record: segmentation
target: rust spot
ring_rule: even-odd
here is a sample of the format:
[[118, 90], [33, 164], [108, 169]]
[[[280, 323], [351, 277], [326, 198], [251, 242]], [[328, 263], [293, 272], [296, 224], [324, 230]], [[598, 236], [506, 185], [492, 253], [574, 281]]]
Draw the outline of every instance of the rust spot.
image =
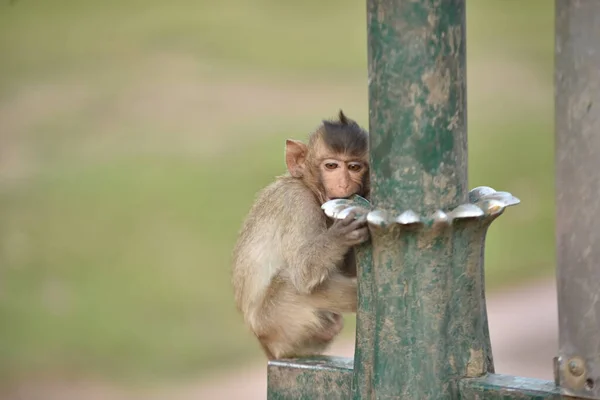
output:
[[381, 8], [378, 8], [377, 13], [377, 20], [379, 23], [383, 23], [385, 20], [385, 10], [382, 6]]
[[453, 130], [459, 128], [459, 124], [460, 120], [459, 111], [461, 110], [457, 110], [450, 120], [447, 126], [448, 131], [449, 130]]
[[351, 392], [352, 368], [352, 359], [343, 362], [331, 360], [328, 356], [321, 359], [282, 360], [268, 366], [268, 382], [269, 398], [314, 398], [335, 399], [348, 398]]
[[482, 349], [475, 350], [470, 348], [470, 357], [467, 363], [466, 376], [469, 377], [476, 377], [481, 376], [485, 374], [485, 369], [484, 354]]
[[[444, 174], [432, 175], [424, 171], [423, 170], [421, 177], [422, 184], [425, 189], [424, 203], [426, 207], [433, 208], [443, 205], [453, 204], [454, 200], [457, 195], [456, 178], [452, 175]], [[439, 167], [440, 171], [444, 169], [444, 165], [442, 162]], [[443, 192], [441, 199], [438, 195]]]
[[432, 13], [428, 15], [427, 19], [429, 24], [432, 28], [436, 26], [439, 19], [439, 18], [436, 14]]
[[421, 94], [421, 90], [419, 86], [415, 83], [411, 83], [409, 93], [408, 100], [409, 98], [409, 106], [413, 106], [417, 104], [417, 99], [420, 95]]
[[421, 119], [423, 112], [423, 110], [420, 104], [416, 104], [413, 112], [414, 118], [412, 122], [413, 129], [415, 133], [420, 133]]
[[448, 102], [450, 90], [450, 78], [448, 69], [446, 68], [442, 70], [426, 71], [421, 78], [422, 82], [426, 85], [429, 93], [426, 102], [430, 105], [444, 105]]

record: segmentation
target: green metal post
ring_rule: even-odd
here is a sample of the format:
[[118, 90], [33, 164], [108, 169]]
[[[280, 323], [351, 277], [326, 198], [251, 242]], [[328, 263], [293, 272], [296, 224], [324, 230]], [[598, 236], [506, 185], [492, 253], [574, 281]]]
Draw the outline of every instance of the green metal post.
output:
[[363, 376], [355, 378], [356, 399], [397, 398], [431, 399], [456, 397], [458, 379], [483, 375], [487, 372], [491, 358], [484, 327], [483, 284], [479, 266], [486, 224], [493, 218], [482, 218], [483, 210], [466, 208], [464, 213], [448, 215], [450, 211], [467, 202], [466, 60], [465, 0], [429, 1], [368, 0], [370, 126], [372, 201], [375, 211], [369, 214], [372, 236], [372, 275], [360, 277], [376, 288], [370, 309], [359, 309], [359, 322], [364, 312], [375, 317], [374, 326], [369, 327], [371, 343], [357, 343], [363, 359], [355, 362], [356, 370], [373, 368], [370, 381]]

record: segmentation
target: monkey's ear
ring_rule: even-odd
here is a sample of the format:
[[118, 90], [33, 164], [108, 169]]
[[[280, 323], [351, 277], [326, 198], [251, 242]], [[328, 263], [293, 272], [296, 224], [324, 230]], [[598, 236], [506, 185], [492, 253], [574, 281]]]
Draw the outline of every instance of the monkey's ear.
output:
[[294, 177], [299, 178], [303, 176], [304, 169], [307, 152], [307, 146], [303, 143], [297, 140], [287, 139], [286, 142], [286, 150], [285, 157], [287, 168], [290, 174]]

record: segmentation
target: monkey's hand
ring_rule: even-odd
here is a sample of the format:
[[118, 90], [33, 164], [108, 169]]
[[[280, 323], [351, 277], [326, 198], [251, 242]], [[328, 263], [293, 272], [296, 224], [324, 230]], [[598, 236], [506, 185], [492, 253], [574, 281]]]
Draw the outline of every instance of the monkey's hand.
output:
[[290, 269], [291, 281], [300, 293], [308, 294], [329, 278], [333, 272], [337, 272], [346, 254], [351, 247], [366, 242], [369, 238], [369, 233], [366, 223], [366, 215], [357, 219], [352, 211], [347, 217], [341, 220], [336, 220], [326, 231], [307, 242], [296, 251], [290, 253]]
[[[356, 218], [356, 214], [352, 211], [342, 220], [335, 219], [329, 228], [325, 228], [322, 214], [320, 209], [307, 202], [310, 206], [300, 210], [306, 214], [294, 213], [297, 218], [293, 227], [301, 234], [291, 234], [293, 231], [283, 237], [284, 253], [284, 257], [291, 282], [300, 293], [310, 294], [334, 273], [338, 273], [347, 253], [352, 247], [365, 242], [370, 237], [366, 224], [366, 215]], [[306, 215], [312, 216], [309, 219]]]
[[355, 212], [350, 212], [347, 217], [342, 220], [338, 220], [336, 219], [329, 229], [329, 232], [336, 241], [343, 246], [352, 247], [364, 243], [369, 239], [369, 232], [366, 223], [366, 215], [355, 219]]

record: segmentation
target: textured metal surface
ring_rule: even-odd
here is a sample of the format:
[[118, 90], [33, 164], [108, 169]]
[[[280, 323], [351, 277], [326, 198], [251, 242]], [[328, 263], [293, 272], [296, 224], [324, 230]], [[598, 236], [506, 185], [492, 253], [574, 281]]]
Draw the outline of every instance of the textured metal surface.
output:
[[352, 371], [352, 359], [337, 357], [323, 356], [303, 359], [270, 361], [268, 365], [268, 400], [286, 400], [290, 399], [301, 400], [324, 400], [351, 399]]
[[364, 200], [333, 200], [322, 205], [324, 212], [332, 218], [346, 218], [350, 209], [366, 215], [372, 235], [372, 246], [364, 246], [358, 249], [360, 287], [353, 391], [355, 399], [386, 398], [415, 398], [424, 399], [457, 396], [456, 381], [463, 377], [481, 376], [493, 370], [493, 365], [485, 306], [483, 272], [484, 242], [487, 228], [507, 207], [519, 204], [519, 199], [506, 192], [498, 192], [489, 187], [478, 187], [468, 193], [468, 202], [447, 210], [437, 210], [430, 214], [420, 215], [411, 210], [394, 212], [374, 209]]
[[[375, 283], [373, 279], [373, 259], [372, 246], [369, 242], [355, 248], [355, 252], [357, 263], [358, 293], [358, 299], [356, 321], [355, 353], [354, 358], [354, 369], [352, 385], [353, 395], [354, 398], [367, 398], [368, 394], [372, 392], [372, 384], [374, 372], [373, 350], [375, 345], [375, 326], [376, 316], [375, 312], [376, 292]], [[365, 212], [369, 212], [370, 205], [368, 201], [357, 196], [353, 199], [354, 203], [363, 208]], [[335, 214], [330, 217], [336, 218]]]
[[552, 382], [543, 380], [505, 375], [499, 375], [491, 374], [485, 377], [472, 379], [463, 379], [460, 383], [460, 395], [461, 400], [510, 400], [514, 399], [531, 400], [558, 400], [563, 399], [559, 391]]
[[556, 181], [557, 216], [556, 220], [557, 264], [557, 275], [559, 310], [559, 354], [558, 365], [559, 381], [564, 393], [582, 397], [600, 399], [600, 53], [600, 0], [557, 0], [556, 6]]
[[369, 118], [372, 174], [372, 198], [377, 209], [412, 210], [419, 214], [439, 208], [450, 208], [466, 201], [467, 148], [466, 113], [465, 0], [437, 0], [367, 0], [368, 38]]

